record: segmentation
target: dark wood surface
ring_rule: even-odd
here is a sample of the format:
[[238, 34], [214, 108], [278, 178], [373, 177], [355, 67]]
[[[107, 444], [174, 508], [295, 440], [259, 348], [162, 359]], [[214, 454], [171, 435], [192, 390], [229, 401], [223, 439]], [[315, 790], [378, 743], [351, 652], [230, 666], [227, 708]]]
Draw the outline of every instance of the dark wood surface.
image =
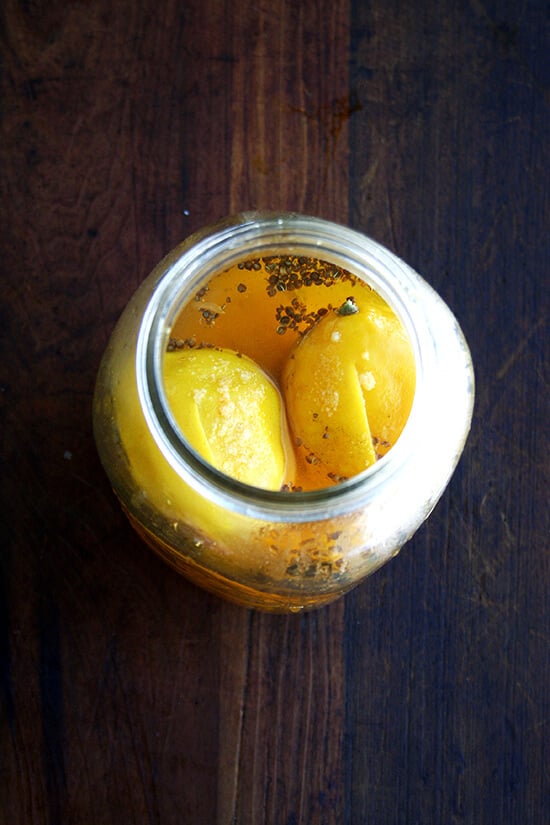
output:
[[[238, 0], [7, 1], [2, 4], [0, 173], [1, 223], [2, 590], [0, 594], [0, 821], [9, 825], [180, 825], [361, 825], [544, 824], [549, 822], [549, 737], [548, 303], [550, 207], [550, 21], [546, 2], [347, 0]], [[194, 588], [155, 558], [126, 525], [97, 458], [91, 434], [91, 395], [100, 356], [124, 303], [157, 261], [188, 233], [230, 212], [253, 207], [298, 210], [350, 224], [381, 241], [419, 270], [453, 308], [471, 345], [477, 376], [477, 404], [471, 436], [453, 481], [429, 521], [395, 559], [338, 604], [304, 616], [269, 616], [230, 606]]]

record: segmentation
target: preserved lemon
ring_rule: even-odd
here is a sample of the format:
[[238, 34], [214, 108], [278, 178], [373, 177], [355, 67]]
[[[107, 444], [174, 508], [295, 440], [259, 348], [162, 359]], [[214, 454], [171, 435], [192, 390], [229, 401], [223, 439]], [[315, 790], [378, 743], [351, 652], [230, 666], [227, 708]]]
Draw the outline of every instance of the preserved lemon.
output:
[[228, 349], [218, 348], [201, 348], [166, 353], [164, 374], [166, 394], [177, 424], [190, 445], [214, 467], [237, 480], [257, 487], [278, 490], [291, 478], [294, 464], [283, 405], [279, 391], [264, 371], [251, 359]]
[[387, 304], [373, 291], [367, 296], [349, 297], [339, 309], [322, 317], [295, 346], [283, 371], [282, 386], [289, 421], [296, 440], [303, 445], [310, 462], [320, 464], [328, 475], [335, 480], [355, 475], [369, 467], [396, 442], [410, 413], [415, 389], [415, 361], [409, 338], [399, 319]]

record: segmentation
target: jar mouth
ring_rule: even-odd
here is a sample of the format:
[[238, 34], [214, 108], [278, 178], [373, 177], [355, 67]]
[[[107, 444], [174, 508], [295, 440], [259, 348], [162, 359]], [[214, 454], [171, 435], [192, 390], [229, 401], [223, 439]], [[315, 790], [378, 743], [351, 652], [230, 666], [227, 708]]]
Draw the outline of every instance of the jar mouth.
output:
[[[326, 517], [327, 509], [334, 515], [350, 512], [366, 504], [406, 460], [417, 427], [423, 378], [423, 354], [430, 342], [417, 293], [419, 283], [426, 284], [417, 273], [387, 249], [359, 232], [323, 219], [292, 213], [253, 212], [234, 216], [211, 228], [192, 236], [170, 253], [155, 269], [156, 283], [139, 327], [136, 352], [136, 378], [142, 410], [157, 446], [173, 469], [186, 481], [201, 489], [206, 498], [223, 503], [229, 509], [255, 517], [297, 521], [311, 521]], [[389, 305], [405, 327], [413, 350], [416, 368], [416, 388], [412, 407], [402, 433], [387, 454], [366, 470], [335, 485], [308, 491], [269, 490], [252, 486], [228, 476], [214, 467], [189, 445], [177, 425], [166, 396], [163, 379], [163, 359], [174, 322], [181, 309], [214, 274], [250, 256], [259, 257], [268, 254], [293, 254], [320, 258], [349, 271], [372, 287]]]

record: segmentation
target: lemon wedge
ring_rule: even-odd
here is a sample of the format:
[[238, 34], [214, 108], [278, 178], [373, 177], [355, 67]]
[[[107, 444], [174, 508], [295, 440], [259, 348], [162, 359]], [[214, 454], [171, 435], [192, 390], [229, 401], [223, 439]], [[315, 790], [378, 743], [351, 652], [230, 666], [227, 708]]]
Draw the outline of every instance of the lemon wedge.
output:
[[326, 465], [327, 474], [335, 478], [350, 477], [368, 468], [397, 441], [409, 415], [415, 391], [415, 361], [409, 338], [400, 320], [381, 297], [374, 292], [366, 296], [349, 297], [339, 310], [323, 316], [295, 346], [283, 370], [282, 387], [289, 421], [295, 437], [319, 461]]

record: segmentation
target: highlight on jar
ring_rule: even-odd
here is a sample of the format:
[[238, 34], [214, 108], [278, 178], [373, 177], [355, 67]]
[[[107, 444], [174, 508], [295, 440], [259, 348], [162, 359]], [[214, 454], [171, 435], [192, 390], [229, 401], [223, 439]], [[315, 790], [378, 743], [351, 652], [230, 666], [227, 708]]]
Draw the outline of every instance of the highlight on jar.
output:
[[165, 560], [199, 586], [247, 607], [283, 612], [317, 608], [343, 595], [395, 554], [429, 515], [450, 479], [463, 448], [470, 425], [474, 393], [473, 369], [467, 345], [452, 312], [417, 273], [373, 240], [337, 224], [295, 214], [247, 213], [230, 218], [191, 237], [161, 261], [132, 299], [114, 331], [99, 372], [94, 402], [94, 430], [100, 456], [116, 493], [134, 528]]

